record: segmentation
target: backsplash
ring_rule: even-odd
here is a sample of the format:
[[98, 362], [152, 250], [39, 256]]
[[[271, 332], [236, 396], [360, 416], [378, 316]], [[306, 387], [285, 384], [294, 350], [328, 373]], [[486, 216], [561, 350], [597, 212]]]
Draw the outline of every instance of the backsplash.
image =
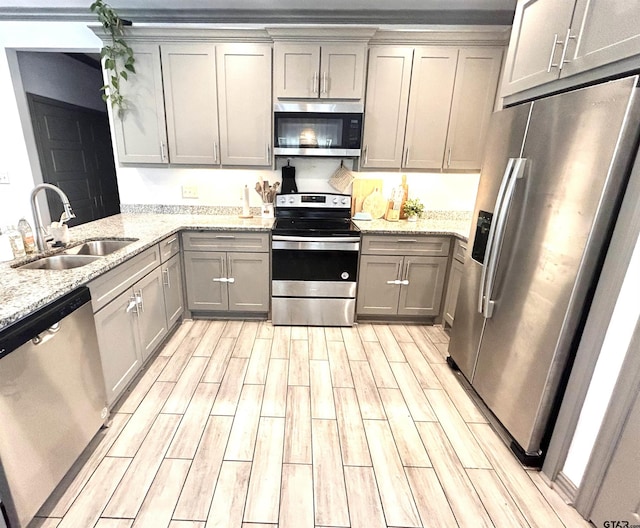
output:
[[[250, 205], [254, 208], [260, 207], [261, 199], [254, 189], [256, 182], [262, 179], [272, 184], [276, 181], [281, 181], [281, 167], [287, 163], [287, 158], [278, 158], [275, 170], [225, 169], [158, 167], [117, 167], [118, 181], [122, 210], [127, 211], [127, 205], [152, 205], [161, 204], [165, 207], [177, 206], [200, 207], [241, 207], [241, 191], [246, 184], [250, 190]], [[479, 178], [478, 173], [424, 173], [406, 172], [410, 198], [419, 197], [425, 205], [426, 211], [473, 211]], [[336, 192], [329, 184], [329, 179], [341, 164], [339, 159], [317, 158], [291, 158], [291, 165], [296, 166], [296, 180], [299, 192]], [[400, 184], [403, 172], [353, 172], [357, 178], [377, 178], [383, 180], [383, 196], [390, 197], [392, 188]], [[185, 187], [196, 198], [183, 198]], [[352, 160], [345, 160], [345, 167], [352, 169]]]

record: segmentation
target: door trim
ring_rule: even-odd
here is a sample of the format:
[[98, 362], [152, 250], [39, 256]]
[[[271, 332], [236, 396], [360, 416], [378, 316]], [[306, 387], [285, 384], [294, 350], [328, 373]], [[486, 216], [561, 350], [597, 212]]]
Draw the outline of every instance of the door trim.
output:
[[588, 520], [595, 504], [597, 496], [601, 489], [605, 474], [610, 464], [619, 442], [619, 438], [625, 425], [632, 406], [637, 397], [640, 384], [640, 318], [637, 323], [624, 360], [622, 366], [621, 371], [612, 394], [610, 405], [605, 416], [589, 460], [575, 503], [576, 510]]

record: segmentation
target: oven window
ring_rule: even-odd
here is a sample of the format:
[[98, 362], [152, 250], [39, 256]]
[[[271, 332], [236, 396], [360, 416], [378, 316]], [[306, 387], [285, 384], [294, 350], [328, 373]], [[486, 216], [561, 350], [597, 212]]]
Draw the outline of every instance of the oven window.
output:
[[[358, 252], [333, 250], [329, 251], [315, 250], [309, 250], [273, 249], [272, 254], [272, 280], [297, 280], [302, 281], [306, 280], [321, 281], [355, 281], [357, 277]], [[343, 279], [343, 273], [348, 273], [347, 279]]]

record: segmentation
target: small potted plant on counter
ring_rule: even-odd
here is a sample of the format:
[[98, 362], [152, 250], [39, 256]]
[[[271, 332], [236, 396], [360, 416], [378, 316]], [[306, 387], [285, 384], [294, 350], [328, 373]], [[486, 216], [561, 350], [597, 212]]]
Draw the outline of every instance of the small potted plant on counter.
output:
[[424, 211], [424, 206], [419, 198], [413, 198], [409, 199], [404, 203], [403, 210], [407, 217], [407, 221], [414, 222], [421, 216]]

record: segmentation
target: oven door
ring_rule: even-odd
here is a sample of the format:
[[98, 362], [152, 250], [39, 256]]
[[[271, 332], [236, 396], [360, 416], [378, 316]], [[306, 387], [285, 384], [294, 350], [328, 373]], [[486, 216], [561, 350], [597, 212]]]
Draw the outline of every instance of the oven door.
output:
[[272, 245], [272, 296], [305, 297], [329, 297], [350, 298], [355, 296], [358, 263], [359, 237], [302, 237], [274, 235]]

